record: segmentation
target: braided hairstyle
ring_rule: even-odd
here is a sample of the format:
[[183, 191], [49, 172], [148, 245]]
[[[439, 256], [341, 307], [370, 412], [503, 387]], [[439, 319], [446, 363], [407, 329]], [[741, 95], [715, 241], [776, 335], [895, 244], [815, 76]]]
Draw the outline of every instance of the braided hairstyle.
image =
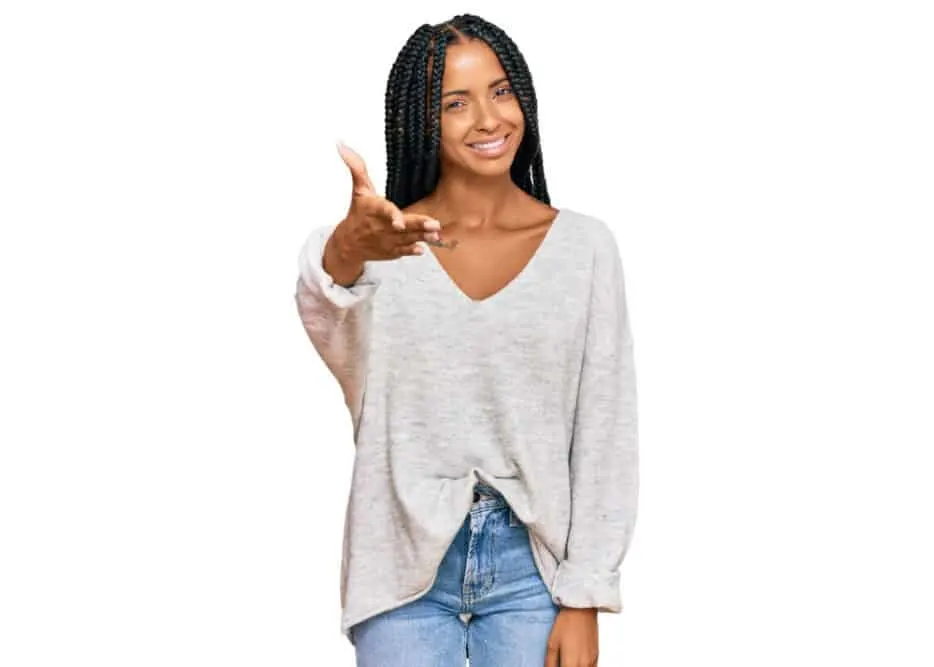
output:
[[510, 169], [512, 181], [522, 190], [546, 204], [551, 204], [544, 173], [537, 113], [537, 101], [530, 72], [520, 51], [512, 40], [503, 30], [475, 15], [462, 14], [438, 25], [422, 24], [410, 37], [400, 51], [389, 75], [385, 97], [385, 130], [387, 169], [386, 198], [400, 208], [404, 208], [430, 194], [437, 185], [440, 169], [439, 149], [441, 134], [441, 83], [448, 44], [479, 40], [485, 42], [497, 56], [516, 95], [525, 121], [524, 135]]

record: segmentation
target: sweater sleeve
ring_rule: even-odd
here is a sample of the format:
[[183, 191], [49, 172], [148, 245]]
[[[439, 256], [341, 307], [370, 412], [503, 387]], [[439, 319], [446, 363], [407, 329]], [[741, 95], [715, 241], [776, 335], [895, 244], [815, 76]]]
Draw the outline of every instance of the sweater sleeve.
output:
[[636, 520], [639, 481], [637, 434], [637, 398], [632, 336], [627, 308], [622, 260], [612, 230], [603, 224], [596, 246], [585, 347], [569, 457], [571, 502], [571, 518], [565, 558], [559, 564], [554, 583], [553, 601], [563, 607], [590, 608], [617, 613], [622, 610], [619, 569], [630, 543]]
[[346, 287], [339, 284], [323, 269], [324, 246], [337, 225], [330, 225], [313, 229], [301, 250], [298, 260], [299, 273], [296, 285], [295, 298], [299, 316], [307, 335], [320, 357], [339, 383], [352, 420], [354, 439], [358, 431], [365, 388], [372, 316], [372, 297], [380, 285], [379, 280], [371, 275], [368, 263], [364, 263], [364, 273], [351, 285]]

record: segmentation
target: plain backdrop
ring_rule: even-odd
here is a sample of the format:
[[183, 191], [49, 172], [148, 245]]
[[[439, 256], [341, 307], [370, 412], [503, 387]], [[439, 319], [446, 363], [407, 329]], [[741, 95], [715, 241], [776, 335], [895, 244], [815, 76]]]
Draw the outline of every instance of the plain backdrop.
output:
[[351, 179], [334, 146], [341, 138], [365, 157], [377, 187], [384, 188], [383, 101], [388, 70], [406, 39], [420, 25], [474, 12], [506, 29], [526, 56], [538, 94], [545, 169], [553, 203], [604, 218], [617, 234], [626, 271], [639, 383], [642, 487], [636, 535], [623, 566], [623, 614], [600, 616], [601, 666], [889, 665], [927, 667], [934, 663], [932, 446], [934, 149], [930, 3], [809, 0], [609, 3], [473, 2], [342, 3], [165, 1], [159, 2], [8, 2], [0, 10], [0, 392], [0, 665], [84, 666], [353, 665], [353, 651], [339, 631], [340, 538], [353, 458], [350, 418], [338, 388], [302, 330], [293, 299], [299, 249], [313, 226], [339, 221], [348, 206]]

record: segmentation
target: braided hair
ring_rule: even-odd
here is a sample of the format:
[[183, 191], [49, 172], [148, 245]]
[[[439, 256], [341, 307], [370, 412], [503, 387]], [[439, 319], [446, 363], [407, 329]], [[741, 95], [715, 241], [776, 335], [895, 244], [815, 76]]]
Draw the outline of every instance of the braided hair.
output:
[[513, 41], [503, 30], [475, 15], [462, 14], [438, 25], [422, 24], [409, 38], [400, 51], [390, 71], [385, 96], [385, 130], [387, 169], [386, 198], [400, 208], [404, 208], [430, 194], [437, 185], [440, 169], [439, 149], [441, 134], [441, 83], [448, 44], [479, 40], [485, 42], [497, 56], [516, 95], [525, 121], [525, 132], [510, 169], [512, 181], [522, 190], [546, 204], [550, 204], [544, 173], [537, 113], [537, 101], [530, 72], [521, 53]]

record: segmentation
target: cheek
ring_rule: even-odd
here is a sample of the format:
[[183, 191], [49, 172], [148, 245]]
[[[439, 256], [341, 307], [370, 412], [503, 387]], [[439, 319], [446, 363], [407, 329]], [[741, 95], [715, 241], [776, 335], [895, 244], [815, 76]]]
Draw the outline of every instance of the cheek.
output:
[[509, 122], [513, 124], [515, 128], [513, 131], [513, 145], [517, 148], [524, 138], [525, 132], [525, 125], [523, 116], [520, 111], [517, 118], [509, 118]]
[[453, 162], [459, 162], [464, 159], [458, 154], [462, 147], [460, 140], [453, 138], [446, 138], [442, 130], [442, 135], [439, 150], [439, 156], [442, 161]]
[[504, 113], [504, 117], [519, 130], [524, 129], [525, 124], [523, 114], [517, 102], [509, 107], [507, 111]]
[[440, 151], [442, 156], [449, 155], [463, 148], [465, 139], [470, 129], [470, 123], [458, 122], [458, 119], [445, 119], [441, 127]]

